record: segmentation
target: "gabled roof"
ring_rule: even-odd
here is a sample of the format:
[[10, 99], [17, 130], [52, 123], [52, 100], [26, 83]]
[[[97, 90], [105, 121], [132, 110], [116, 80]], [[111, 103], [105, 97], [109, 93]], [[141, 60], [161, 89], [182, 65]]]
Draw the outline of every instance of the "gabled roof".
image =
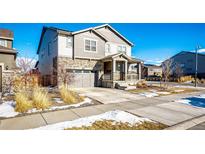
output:
[[[195, 52], [187, 51], [182, 51], [178, 53], [171, 57], [167, 59], [162, 62], [163, 63], [170, 59], [172, 59], [179, 55], [186, 54], [190, 54], [195, 55], [196, 53]], [[205, 56], [205, 54], [197, 53], [198, 56]]]
[[45, 33], [47, 29], [49, 29], [55, 31], [59, 34], [68, 35], [76, 35], [80, 33], [86, 32], [87, 31], [91, 31], [98, 35], [99, 36], [106, 41], [109, 41], [103, 34], [96, 30], [104, 27], [107, 27], [112, 31], [118, 36], [130, 45], [133, 46], [134, 44], [128, 40], [116, 30], [108, 24], [103, 24], [105, 25], [95, 26], [97, 27], [92, 27], [77, 31], [73, 32], [66, 30], [54, 27], [48, 27], [44, 26], [42, 30], [40, 39], [37, 51], [37, 54], [39, 54], [39, 52], [42, 40]]
[[[73, 32], [71, 33], [74, 35], [88, 31], [92, 30], [96, 30], [104, 27], [107, 27], [112, 31], [118, 36], [130, 45], [133, 46], [134, 44], [127, 39], [121, 34], [116, 30], [108, 24], [104, 24], [99, 26], [88, 28], [81, 30]], [[106, 39], [107, 39], [102, 33], [101, 36], [102, 36]]]
[[59, 28], [53, 27], [48, 27], [44, 26], [42, 30], [40, 39], [37, 51], [37, 54], [39, 54], [39, 52], [42, 41], [43, 38], [45, 33], [48, 29], [51, 30], [56, 31], [58, 35], [59, 34], [68, 35], [72, 35], [71, 31], [65, 30]]
[[111, 28], [109, 29], [111, 30], [117, 35], [130, 45], [133, 46], [135, 45], [127, 39], [121, 34], [111, 26], [108, 24], [103, 24], [105, 25], [96, 26], [95, 29], [99, 29], [105, 27]]
[[104, 61], [105, 60], [110, 60], [116, 57], [121, 56], [122, 56], [130, 62], [133, 63], [139, 63], [140, 62], [141, 64], [142, 61], [138, 59], [133, 58], [123, 53], [117, 53], [115, 54], [109, 55], [102, 58], [100, 60]]

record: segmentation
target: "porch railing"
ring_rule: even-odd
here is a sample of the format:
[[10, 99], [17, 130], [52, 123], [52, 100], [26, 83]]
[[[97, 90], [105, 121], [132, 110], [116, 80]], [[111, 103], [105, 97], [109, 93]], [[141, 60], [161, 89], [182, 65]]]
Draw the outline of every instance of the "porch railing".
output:
[[112, 77], [111, 74], [112, 73], [105, 73], [107, 74], [103, 74], [103, 80], [112, 80], [112, 78], [110, 77]]
[[139, 79], [139, 75], [137, 74], [131, 73], [133, 74], [127, 74], [127, 80], [130, 81], [137, 81]]
[[113, 75], [113, 80], [116, 81], [124, 81], [125, 79], [125, 73], [123, 72], [115, 72]]
[[[112, 74], [110, 73], [103, 74], [103, 78], [101, 79], [105, 80], [109, 80], [120, 81], [124, 81], [125, 79], [125, 73], [121, 73], [123, 72], [119, 73], [115, 73], [114, 72], [113, 77], [112, 79]], [[139, 75], [137, 74], [131, 73], [133, 74], [128, 73], [130, 74], [127, 74], [127, 80], [130, 81], [137, 81], [139, 79]]]

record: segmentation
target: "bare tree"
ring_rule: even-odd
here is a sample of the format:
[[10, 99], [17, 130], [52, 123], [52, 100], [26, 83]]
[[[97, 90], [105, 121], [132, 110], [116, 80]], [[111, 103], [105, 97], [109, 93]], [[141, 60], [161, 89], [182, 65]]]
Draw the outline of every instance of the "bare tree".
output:
[[17, 66], [21, 69], [22, 73], [26, 73], [30, 71], [30, 70], [34, 68], [34, 64], [36, 60], [34, 58], [20, 57], [21, 58], [17, 58]]
[[[21, 80], [24, 86], [24, 88], [28, 88], [26, 87], [30, 85], [29, 84], [33, 83], [34, 77], [31, 71], [34, 67], [36, 62], [36, 59], [34, 57], [32, 58], [27, 57], [27, 55], [25, 52], [24, 55], [20, 57], [17, 58], [16, 63], [18, 68], [20, 69], [20, 73], [19, 77]], [[38, 80], [40, 75], [40, 73], [38, 76]]]
[[74, 73], [69, 72], [64, 69], [59, 69], [58, 73], [58, 77], [59, 79], [63, 84], [63, 85], [67, 86], [73, 81], [74, 77]]
[[173, 74], [174, 74], [174, 75], [179, 81], [180, 77], [184, 76], [183, 75], [183, 71], [180, 64], [178, 63], [177, 62], [174, 66], [174, 70], [175, 70]]
[[168, 87], [167, 82], [170, 78], [170, 77], [173, 73], [173, 68], [172, 70], [173, 66], [173, 60], [171, 59], [170, 59], [166, 60], [166, 61], [162, 63], [162, 68], [164, 80], [166, 86]]

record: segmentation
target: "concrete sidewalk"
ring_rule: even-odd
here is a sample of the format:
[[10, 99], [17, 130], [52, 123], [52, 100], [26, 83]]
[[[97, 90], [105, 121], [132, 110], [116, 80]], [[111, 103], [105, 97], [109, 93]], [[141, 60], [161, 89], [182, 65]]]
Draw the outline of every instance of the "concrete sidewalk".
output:
[[44, 113], [39, 113], [31, 115], [6, 119], [0, 121], [0, 129], [16, 130], [19, 129], [27, 129], [34, 128], [47, 125], [65, 121], [68, 121], [80, 118], [99, 114], [116, 109], [126, 111], [135, 115], [148, 118], [155, 121], [163, 123], [169, 126], [172, 126], [205, 114], [205, 108], [195, 108], [191, 106], [179, 103], [173, 102], [172, 100], [180, 99], [186, 97], [195, 95], [201, 93], [192, 93], [194, 94], [175, 95], [171, 95], [174, 97], [167, 96], [159, 97], [147, 98], [136, 100], [130, 100], [122, 102], [105, 104], [85, 107], [73, 109], [63, 110], [56, 111]]

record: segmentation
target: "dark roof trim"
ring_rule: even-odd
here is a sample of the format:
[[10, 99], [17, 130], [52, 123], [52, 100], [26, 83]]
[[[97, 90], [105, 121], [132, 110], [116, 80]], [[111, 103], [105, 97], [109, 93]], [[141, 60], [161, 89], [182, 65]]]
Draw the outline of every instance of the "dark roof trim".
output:
[[[190, 54], [194, 54], [195, 56], [196, 53], [194, 52], [186, 51], [182, 51], [178, 53], [171, 57], [167, 59], [162, 62], [163, 63], [168, 60], [171, 59], [172, 59], [177, 56], [183, 53]], [[201, 56], [205, 56], [204, 54], [198, 53], [196, 54]]]
[[45, 32], [49, 29], [50, 30], [56, 31], [58, 34], [68, 35], [72, 35], [73, 34], [69, 31], [54, 27], [48, 27], [44, 26], [42, 30], [40, 39], [37, 51], [37, 54], [39, 54], [39, 52], [42, 42]]
[[37, 54], [39, 54], [40, 46], [41, 46], [43, 37], [48, 27], [46, 27], [44, 26], [42, 30], [40, 39], [37, 51]]
[[39, 61], [37, 61], [34, 68], [37, 68], [39, 63]]

